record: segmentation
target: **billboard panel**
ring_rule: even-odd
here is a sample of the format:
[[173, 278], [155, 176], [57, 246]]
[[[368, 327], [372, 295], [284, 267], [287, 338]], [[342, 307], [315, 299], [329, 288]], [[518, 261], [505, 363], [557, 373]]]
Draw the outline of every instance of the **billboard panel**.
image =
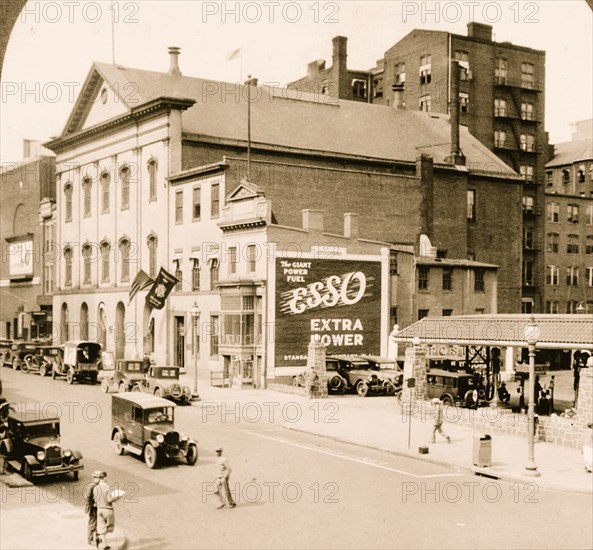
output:
[[9, 272], [10, 276], [33, 276], [33, 243], [32, 239], [27, 241], [13, 242], [9, 244]]
[[306, 364], [308, 344], [315, 334], [327, 347], [327, 354], [380, 354], [381, 312], [381, 261], [356, 261], [340, 259], [310, 259], [276, 258], [276, 282], [275, 367], [299, 366]]

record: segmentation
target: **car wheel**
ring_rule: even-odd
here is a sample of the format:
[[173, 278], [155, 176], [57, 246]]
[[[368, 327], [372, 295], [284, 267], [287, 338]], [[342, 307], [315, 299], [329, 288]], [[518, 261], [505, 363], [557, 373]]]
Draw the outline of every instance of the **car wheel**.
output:
[[146, 464], [150, 469], [154, 469], [157, 465], [158, 457], [156, 449], [149, 443], [144, 447], [144, 460]]
[[328, 381], [329, 389], [332, 391], [340, 393], [343, 388], [344, 384], [342, 378], [338, 376], [334, 376]]
[[140, 385], [136, 384], [132, 387], [132, 392], [140, 392], [142, 391]]
[[356, 386], [356, 388], [357, 394], [361, 397], [366, 397], [368, 394], [369, 388], [365, 381], [359, 381]]
[[450, 407], [454, 406], [454, 402], [452, 398], [449, 396], [443, 396], [441, 400], [443, 405], [450, 406]]
[[73, 479], [74, 481], [78, 481], [79, 477], [79, 471], [74, 471], [73, 474]]
[[188, 450], [186, 456], [186, 458], [188, 465], [193, 465], [197, 462], [198, 456], [198, 451], [197, 446], [192, 444], [193, 445], [189, 445]]
[[465, 395], [464, 398], [465, 403], [466, 407], [472, 409], [476, 409], [478, 406], [478, 394], [477, 390], [468, 390]]
[[101, 389], [104, 393], [108, 393], [110, 388], [109, 384], [106, 379], [103, 379], [101, 382]]
[[161, 388], [156, 388], [154, 391], [154, 396], [157, 397], [161, 397], [163, 396], [163, 392], [162, 392]]
[[25, 461], [24, 461], [21, 469], [22, 475], [27, 481], [31, 482], [33, 477], [32, 474], [30, 465]]
[[124, 454], [124, 449], [123, 445], [122, 436], [118, 431], [114, 436], [113, 440], [116, 452], [119, 456]]
[[125, 393], [127, 390], [127, 385], [126, 383], [122, 381], [119, 385], [118, 390], [121, 393]]
[[69, 385], [73, 384], [74, 380], [74, 371], [73, 369], [69, 369], [66, 375], [66, 380]]

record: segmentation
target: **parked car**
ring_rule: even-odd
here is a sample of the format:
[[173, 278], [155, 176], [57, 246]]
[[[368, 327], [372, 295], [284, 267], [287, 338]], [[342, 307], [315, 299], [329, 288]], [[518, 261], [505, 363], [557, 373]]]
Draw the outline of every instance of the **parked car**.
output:
[[176, 405], [165, 399], [144, 393], [121, 393], [112, 395], [112, 427], [111, 438], [114, 443], [117, 454], [122, 455], [127, 452], [143, 458], [147, 466], [152, 469], [166, 459], [185, 459], [189, 465], [194, 465], [198, 458], [198, 450], [196, 441], [174, 429], [174, 412]]
[[52, 373], [52, 378], [61, 377], [65, 377], [68, 384], [72, 384], [76, 381], [86, 380], [92, 384], [96, 384], [99, 371], [101, 367], [101, 352], [102, 348], [100, 344], [94, 342], [84, 341], [71, 341], [64, 344], [63, 362], [54, 362]]
[[10, 350], [13, 344], [12, 340], [0, 339], [0, 366], [4, 365], [4, 357], [6, 352]]
[[3, 365], [11, 366], [15, 370], [20, 369], [21, 365], [24, 361], [25, 356], [36, 353], [37, 344], [30, 342], [14, 342], [9, 349], [6, 349], [3, 354]]
[[37, 373], [41, 376], [45, 376], [53, 372], [54, 367], [54, 363], [63, 363], [63, 351], [60, 347], [54, 346], [38, 346], [36, 350], [35, 354], [30, 354], [25, 357], [21, 367], [22, 372], [27, 374], [32, 373]]
[[396, 383], [398, 374], [394, 373], [383, 373], [377, 366], [377, 360], [372, 362], [367, 358], [360, 356], [352, 356], [336, 355], [327, 357], [331, 360], [337, 360], [338, 364], [337, 369], [338, 374], [346, 381], [346, 391], [355, 391], [359, 396], [364, 397], [370, 393], [392, 395], [396, 393], [397, 388]]
[[438, 369], [431, 369], [427, 372], [426, 379], [427, 383], [426, 388], [427, 398], [439, 398], [445, 404], [451, 406], [464, 406], [470, 408], [477, 408], [479, 403], [478, 389], [475, 375], [470, 373], [454, 372]]
[[101, 388], [105, 393], [109, 392], [112, 388], [116, 389], [121, 392], [131, 391], [135, 385], [141, 383], [144, 378], [144, 368], [142, 360], [116, 360], [114, 369], [109, 371], [103, 371], [101, 383]]
[[74, 481], [78, 479], [79, 471], [83, 469], [82, 454], [78, 451], [63, 447], [60, 440], [60, 418], [51, 413], [33, 412], [34, 407], [28, 408], [24, 407], [23, 412], [9, 412], [6, 423], [7, 431], [5, 437], [0, 443], [0, 452], [11, 467], [20, 473], [29, 481], [38, 477], [72, 473]]
[[158, 397], [166, 398], [181, 404], [189, 404], [191, 400], [191, 389], [187, 386], [179, 383], [180, 370], [179, 367], [161, 366], [151, 366], [148, 372], [142, 380], [136, 383], [132, 389], [134, 391], [141, 391], [153, 394]]

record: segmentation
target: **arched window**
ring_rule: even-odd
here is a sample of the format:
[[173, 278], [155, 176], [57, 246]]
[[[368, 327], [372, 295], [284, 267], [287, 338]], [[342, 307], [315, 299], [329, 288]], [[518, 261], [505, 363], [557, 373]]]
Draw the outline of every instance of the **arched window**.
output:
[[157, 248], [158, 240], [155, 234], [151, 234], [147, 239], [147, 244], [149, 252], [149, 275], [154, 278], [156, 276], [157, 262]]
[[123, 210], [129, 208], [130, 198], [130, 169], [127, 165], [121, 168], [119, 175], [120, 176], [121, 192], [121, 209]]
[[103, 241], [100, 246], [101, 246], [101, 283], [109, 283], [110, 277], [110, 250], [111, 248], [109, 242]]
[[119, 245], [121, 268], [121, 282], [126, 282], [129, 280], [131, 247], [130, 242], [127, 238], [121, 238]]
[[105, 172], [101, 174], [101, 201], [102, 205], [101, 209], [102, 213], [109, 213], [110, 205], [110, 188], [111, 178], [109, 172]]
[[157, 171], [158, 165], [156, 159], [150, 159], [147, 166], [148, 167], [149, 183], [149, 200], [156, 200], [157, 196]]
[[70, 247], [66, 247], [64, 251], [64, 286], [72, 286], [72, 263], [73, 259], [72, 254], [72, 250]]
[[91, 284], [91, 266], [92, 248], [90, 244], [85, 244], [82, 249], [83, 263], [83, 284], [87, 285]]
[[65, 206], [64, 210], [65, 214], [65, 222], [72, 222], [72, 209], [73, 191], [72, 184], [69, 182], [64, 185], [64, 196]]
[[85, 218], [91, 215], [91, 199], [92, 183], [90, 178], [85, 178], [82, 183], [83, 195], [84, 202], [83, 205], [83, 214]]

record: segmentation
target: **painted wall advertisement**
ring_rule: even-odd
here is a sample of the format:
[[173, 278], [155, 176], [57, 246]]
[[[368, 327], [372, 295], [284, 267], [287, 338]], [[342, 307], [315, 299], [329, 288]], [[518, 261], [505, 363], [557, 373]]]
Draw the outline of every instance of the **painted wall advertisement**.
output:
[[24, 277], [33, 275], [33, 240], [26, 240], [28, 241], [13, 242], [9, 245], [10, 247], [9, 270], [10, 276], [20, 276]]
[[315, 335], [327, 346], [326, 354], [380, 354], [381, 312], [381, 263], [377, 261], [358, 261], [344, 260], [276, 258], [276, 306], [275, 367], [302, 366], [306, 364], [308, 344]]

